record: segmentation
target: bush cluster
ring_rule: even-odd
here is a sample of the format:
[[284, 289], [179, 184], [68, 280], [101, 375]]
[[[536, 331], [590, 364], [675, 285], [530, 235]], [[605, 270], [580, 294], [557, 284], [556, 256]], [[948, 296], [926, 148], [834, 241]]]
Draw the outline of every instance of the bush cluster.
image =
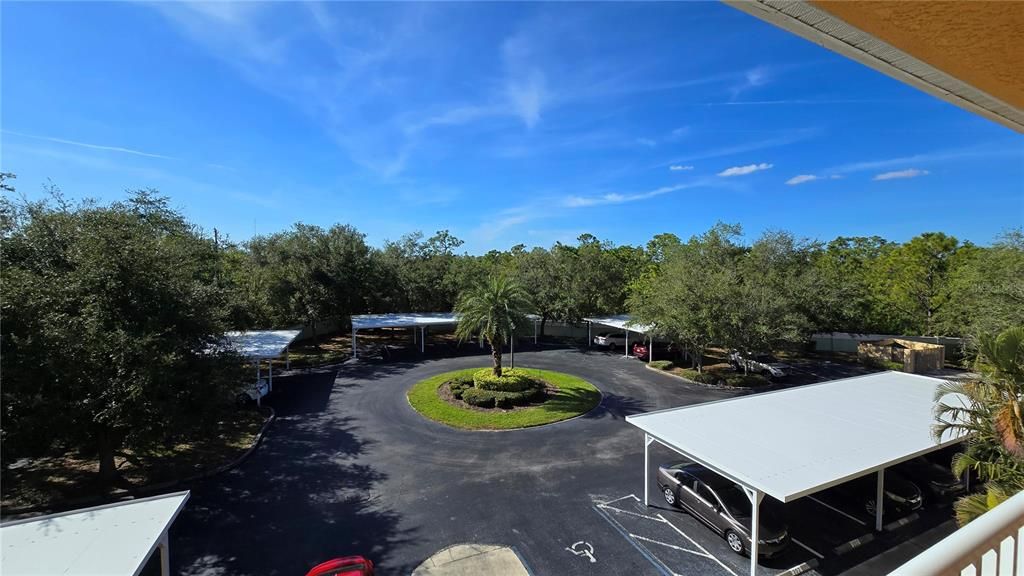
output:
[[472, 389], [474, 386], [473, 380], [471, 375], [460, 375], [452, 378], [448, 383], [449, 389], [454, 398], [461, 399], [464, 392], [468, 389]]
[[653, 361], [649, 363], [649, 366], [656, 369], [665, 370], [672, 370], [675, 366], [672, 361], [666, 360], [660, 360], [658, 361]]
[[527, 390], [512, 392], [505, 392], [489, 390], [484, 390], [477, 388], [467, 388], [462, 392], [461, 399], [470, 405], [485, 408], [509, 408], [528, 404], [543, 397], [544, 387], [538, 387]]
[[501, 377], [494, 375], [492, 369], [488, 368], [477, 371], [473, 375], [473, 382], [477, 389], [500, 392], [521, 392], [533, 389], [541, 386], [537, 380], [522, 370], [510, 369], [503, 370]]

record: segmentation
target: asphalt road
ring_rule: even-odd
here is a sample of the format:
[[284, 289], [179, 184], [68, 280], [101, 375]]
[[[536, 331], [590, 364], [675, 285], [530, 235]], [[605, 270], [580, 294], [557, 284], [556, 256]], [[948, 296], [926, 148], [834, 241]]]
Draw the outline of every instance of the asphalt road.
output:
[[[646, 369], [641, 362], [602, 352], [549, 350], [516, 354], [516, 365], [565, 371], [591, 381], [604, 395], [601, 405], [582, 417], [533, 429], [499, 432], [463, 432], [426, 420], [410, 407], [404, 393], [417, 381], [440, 372], [489, 364], [484, 355], [399, 363], [356, 363], [275, 378], [275, 391], [268, 399], [279, 415], [260, 448], [239, 469], [192, 486], [192, 498], [171, 531], [174, 573], [213, 575], [302, 575], [312, 566], [331, 557], [358, 554], [374, 559], [380, 574], [406, 574], [439, 549], [462, 542], [513, 546], [535, 574], [743, 574], [749, 561], [729, 552], [722, 541], [689, 517], [673, 510], [643, 507], [643, 433], [624, 422], [625, 415], [735, 396], [740, 392], [701, 387]], [[795, 545], [783, 558], [765, 563], [769, 575], [814, 557], [810, 552]], [[836, 528], [841, 520], [817, 509], [818, 521]], [[678, 459], [665, 449], [652, 452], [652, 466], [664, 459]], [[847, 521], [854, 534], [863, 527]]]

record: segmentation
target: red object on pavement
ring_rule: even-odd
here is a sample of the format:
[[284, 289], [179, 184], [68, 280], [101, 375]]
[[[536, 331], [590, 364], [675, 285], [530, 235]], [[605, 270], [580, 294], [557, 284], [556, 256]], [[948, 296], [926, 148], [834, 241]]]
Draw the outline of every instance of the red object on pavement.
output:
[[360, 556], [349, 556], [329, 560], [313, 567], [305, 576], [373, 576], [374, 572], [373, 564], [370, 560]]

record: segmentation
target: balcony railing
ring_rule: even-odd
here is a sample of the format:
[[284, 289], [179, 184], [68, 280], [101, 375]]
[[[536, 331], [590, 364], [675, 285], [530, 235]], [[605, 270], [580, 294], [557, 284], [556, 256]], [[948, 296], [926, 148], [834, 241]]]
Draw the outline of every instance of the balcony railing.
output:
[[1020, 492], [934, 545], [893, 572], [889, 576], [996, 576], [1024, 574], [1024, 492]]

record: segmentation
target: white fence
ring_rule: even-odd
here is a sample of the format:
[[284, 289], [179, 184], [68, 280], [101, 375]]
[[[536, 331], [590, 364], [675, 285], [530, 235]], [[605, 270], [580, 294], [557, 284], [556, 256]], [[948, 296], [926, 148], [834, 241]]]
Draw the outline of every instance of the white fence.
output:
[[841, 332], [833, 332], [829, 333], [815, 333], [811, 338], [816, 351], [823, 352], [829, 351], [857, 353], [857, 347], [860, 342], [881, 340], [895, 338], [919, 342], [944, 345], [946, 349], [946, 358], [958, 357], [962, 354], [963, 341], [959, 338], [932, 336], [917, 336], [874, 334], [865, 334]]
[[1024, 492], [1021, 492], [950, 535], [888, 575], [890, 576], [1007, 576], [1024, 574]]

